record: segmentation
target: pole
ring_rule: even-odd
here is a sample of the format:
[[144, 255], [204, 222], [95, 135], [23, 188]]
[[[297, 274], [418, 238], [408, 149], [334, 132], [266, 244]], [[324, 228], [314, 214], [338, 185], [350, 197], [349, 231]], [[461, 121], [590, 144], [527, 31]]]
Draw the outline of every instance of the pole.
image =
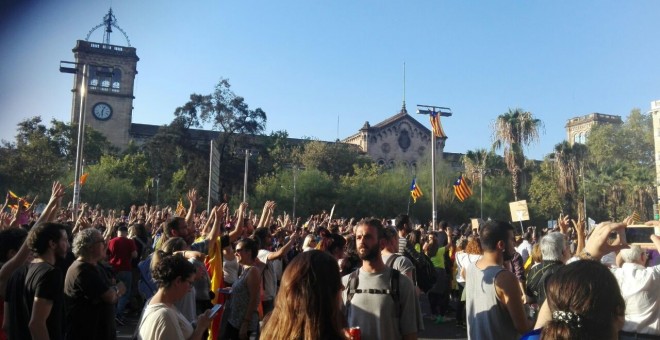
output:
[[160, 174], [158, 174], [156, 180], [156, 206], [160, 205], [159, 204], [159, 188]]
[[[432, 177], [431, 175], [432, 181], [431, 180], [432, 192], [432, 230], [436, 232], [437, 225], [437, 221], [436, 198], [436, 173], [435, 168], [436, 160], [435, 162], [436, 154], [436, 137], [435, 133], [431, 133], [432, 137], [431, 163]], [[433, 108], [432, 111], [435, 112], [435, 108]]]
[[83, 70], [82, 79], [80, 87], [81, 94], [78, 125], [78, 131], [76, 153], [76, 160], [74, 178], [73, 212], [73, 217], [77, 216], [80, 203], [80, 192], [81, 188], [80, 183], [80, 179], [82, 168], [82, 164], [84, 140], [85, 120], [84, 111], [86, 95], [86, 89], [88, 66], [87, 64], [83, 64]]
[[211, 140], [210, 145], [209, 167], [209, 178], [207, 200], [207, 212], [210, 217], [211, 196], [212, 184], [213, 164], [213, 148], [214, 150], [213, 140]]
[[293, 180], [293, 202], [292, 217], [292, 221], [295, 225], [296, 217], [296, 185], [297, 169], [298, 168], [294, 167]]
[[584, 220], [587, 221], [588, 219], [587, 214], [586, 195], [586, 181], [583, 170], [583, 164], [581, 164], [581, 173], [583, 185], [583, 195], [584, 215]]
[[243, 202], [246, 202], [247, 200], [247, 188], [248, 172], [248, 168], [249, 150], [247, 149], [246, 148], [245, 153], [244, 179], [243, 194]]
[[484, 169], [480, 169], [480, 212], [481, 220], [483, 220], [483, 175]]

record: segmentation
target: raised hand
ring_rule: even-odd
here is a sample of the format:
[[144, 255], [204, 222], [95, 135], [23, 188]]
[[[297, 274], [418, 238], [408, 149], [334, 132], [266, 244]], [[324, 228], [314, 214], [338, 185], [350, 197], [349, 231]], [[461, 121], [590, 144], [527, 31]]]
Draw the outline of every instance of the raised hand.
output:
[[570, 219], [568, 215], [566, 215], [560, 214], [559, 218], [558, 219], [558, 224], [561, 233], [566, 235], [568, 233], [569, 223]]

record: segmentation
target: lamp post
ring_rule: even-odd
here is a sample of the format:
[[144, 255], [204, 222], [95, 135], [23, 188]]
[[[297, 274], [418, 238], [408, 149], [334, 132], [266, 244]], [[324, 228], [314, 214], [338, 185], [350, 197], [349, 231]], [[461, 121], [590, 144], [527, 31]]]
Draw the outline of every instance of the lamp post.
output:
[[243, 202], [247, 202], [247, 185], [248, 181], [249, 159], [250, 156], [256, 154], [256, 151], [250, 150], [251, 149], [246, 149], [244, 150], [245, 154], [244, 177], [243, 194]]
[[[82, 64], [82, 80], [80, 86], [80, 100], [78, 126], [78, 130], [76, 150], [76, 155], [74, 175], [73, 209], [73, 216], [77, 216], [80, 203], [80, 178], [82, 170], [82, 159], [84, 140], [85, 121], [84, 110], [86, 97], [88, 66], [87, 64]], [[72, 62], [60, 61], [60, 72], [65, 73], [78, 74], [79, 70], [77, 63]]]
[[159, 204], [159, 190], [160, 174], [157, 174], [156, 179], [155, 177], [156, 187], [156, 206], [160, 205]]
[[[96, 65], [64, 61], [60, 61], [60, 65], [59, 69], [61, 73], [77, 74], [81, 73], [80, 92], [80, 100], [78, 124], [78, 130], [76, 150], [76, 155], [74, 175], [73, 211], [73, 216], [77, 216], [80, 203], [80, 193], [81, 187], [80, 178], [82, 174], [83, 150], [84, 144], [85, 122], [85, 109], [87, 97], [87, 81], [89, 70], [89, 66], [98, 66]], [[109, 68], [109, 72], [102, 69], [97, 70], [97, 74], [113, 77], [114, 68]], [[82, 65], [82, 70], [79, 69]]]
[[[436, 198], [435, 173], [436, 143], [436, 135], [432, 131], [432, 142], [431, 153], [432, 181], [431, 185], [432, 189], [432, 230], [436, 230], [437, 226], [437, 215]], [[433, 106], [429, 105], [418, 105], [417, 113], [427, 115], [438, 114], [441, 116], [447, 116], [447, 117], [452, 115], [451, 109], [446, 107]]]

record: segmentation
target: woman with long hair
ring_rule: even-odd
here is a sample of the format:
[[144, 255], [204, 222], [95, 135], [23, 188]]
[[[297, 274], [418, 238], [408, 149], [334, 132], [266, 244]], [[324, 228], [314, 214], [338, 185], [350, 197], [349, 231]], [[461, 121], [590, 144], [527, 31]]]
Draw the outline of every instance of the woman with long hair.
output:
[[341, 279], [336, 259], [328, 253], [316, 250], [312, 250], [298, 255], [288, 265], [283, 275], [280, 289], [276, 298], [275, 308], [270, 318], [265, 325], [262, 334], [263, 338], [276, 340], [295, 339], [309, 339], [324, 340], [347, 339], [343, 329], [344, 324], [341, 309]]
[[193, 328], [192, 324], [175, 308], [175, 303], [181, 299], [191, 290], [196, 270], [194, 266], [179, 254], [161, 257], [152, 270], [152, 276], [158, 286], [158, 290], [145, 308], [138, 327], [138, 339], [150, 340], [171, 339], [180, 339], [201, 340], [204, 333], [210, 323], [210, 310], [206, 311], [197, 318], [196, 327]]
[[608, 268], [599, 262], [588, 260], [581, 260], [564, 266], [548, 279], [547, 285], [546, 298], [549, 308], [552, 313], [552, 320], [546, 323], [541, 334], [541, 339], [617, 339], [624, 320], [625, 304], [618, 284], [614, 276]]
[[259, 248], [257, 241], [249, 238], [245, 238], [238, 241], [235, 250], [235, 255], [241, 267], [238, 279], [233, 283], [231, 291], [227, 319], [227, 324], [220, 339], [227, 340], [234, 340], [252, 338], [259, 338], [259, 318], [258, 307], [260, 300], [260, 290], [262, 277], [261, 272], [257, 266], [257, 255]]

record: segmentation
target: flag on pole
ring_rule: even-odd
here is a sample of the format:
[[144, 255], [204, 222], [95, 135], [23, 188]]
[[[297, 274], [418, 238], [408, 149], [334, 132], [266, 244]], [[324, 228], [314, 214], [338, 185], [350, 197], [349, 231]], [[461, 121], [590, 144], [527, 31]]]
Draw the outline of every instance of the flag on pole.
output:
[[410, 189], [411, 195], [414, 203], [416, 203], [417, 198], [422, 197], [423, 195], [423, 193], [419, 186], [418, 186], [416, 182], [416, 178], [413, 178], [412, 183]]
[[185, 217], [186, 215], [186, 210], [181, 197], [179, 201], [178, 200], [176, 211], [175, 209], [175, 214], [180, 217]]
[[447, 137], [442, 127], [440, 120], [440, 116], [439, 112], [431, 112], [429, 116], [430, 116], [430, 120], [433, 132], [437, 138], [445, 138]]
[[83, 186], [86, 182], [88, 175], [88, 173], [84, 173], [83, 176], [82, 174], [79, 180], [81, 186]]
[[464, 179], [461, 174], [459, 177], [453, 185], [454, 187], [454, 192], [457, 198], [462, 202], [473, 194], [465, 179]]

